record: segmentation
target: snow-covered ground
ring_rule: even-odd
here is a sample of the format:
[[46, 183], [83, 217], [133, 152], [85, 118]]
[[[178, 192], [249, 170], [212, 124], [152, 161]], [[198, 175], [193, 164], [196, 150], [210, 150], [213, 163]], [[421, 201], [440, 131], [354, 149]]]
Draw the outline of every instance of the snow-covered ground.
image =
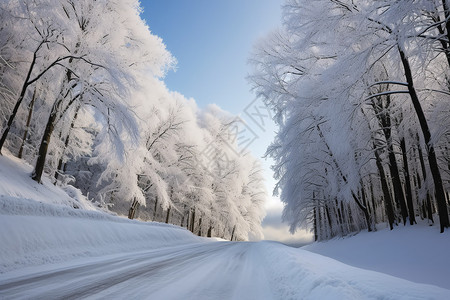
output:
[[428, 227], [425, 222], [421, 224], [412, 226], [398, 226], [392, 231], [385, 228], [373, 233], [362, 232], [354, 236], [346, 238], [338, 238], [324, 242], [314, 243], [301, 248], [327, 256], [353, 266], [385, 273], [415, 282], [431, 284], [450, 289], [450, 230], [440, 234], [437, 225]]
[[[8, 157], [0, 157], [0, 299], [66, 299], [93, 298], [173, 299], [450, 299], [450, 287], [435, 279], [444, 276], [448, 279], [448, 258], [444, 264], [434, 265], [433, 260], [445, 259], [449, 236], [431, 233], [436, 229], [421, 228], [417, 231], [405, 229], [393, 234], [383, 231], [307, 246], [308, 250], [292, 248], [273, 242], [246, 243], [217, 241], [198, 237], [179, 227], [156, 223], [145, 223], [115, 216], [99, 210], [72, 188], [60, 189], [47, 182], [40, 186], [29, 178], [31, 168], [18, 160]], [[406, 276], [412, 268], [416, 274], [424, 275], [411, 278]], [[312, 251], [335, 257], [343, 262], [317, 254]], [[375, 269], [376, 265], [383, 266], [376, 272], [363, 269]], [[431, 282], [423, 280], [425, 276], [435, 278]], [[409, 278], [411, 282], [397, 277]], [[399, 272], [394, 274], [388, 268]]]

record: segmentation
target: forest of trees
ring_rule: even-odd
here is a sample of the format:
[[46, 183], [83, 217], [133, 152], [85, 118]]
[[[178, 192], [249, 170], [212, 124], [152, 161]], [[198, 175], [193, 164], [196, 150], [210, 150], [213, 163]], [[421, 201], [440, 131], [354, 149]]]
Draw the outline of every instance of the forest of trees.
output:
[[201, 111], [194, 102], [177, 93], [168, 91], [163, 82], [164, 75], [175, 66], [176, 62], [159, 37], [153, 35], [140, 16], [141, 9], [138, 0], [6, 0], [0, 2], [0, 105], [1, 127], [0, 152], [17, 156], [35, 167], [31, 178], [40, 183], [45, 175], [55, 184], [63, 187], [70, 184], [80, 189], [91, 200], [99, 206], [125, 216], [180, 225], [201, 236], [216, 236], [231, 240], [243, 240], [262, 237], [261, 224], [264, 213], [265, 192], [261, 168], [258, 161], [249, 154], [241, 154], [234, 138], [228, 139], [223, 136], [232, 136], [230, 126], [234, 118], [214, 105]]
[[283, 218], [291, 225], [291, 232], [301, 227], [312, 228], [317, 241], [366, 229], [373, 232], [378, 224], [387, 224], [391, 229], [401, 224], [414, 225], [420, 220], [438, 225], [442, 233], [449, 225], [450, 156], [450, 0], [386, 0], [374, 1], [352, 0], [286, 0], [283, 6], [282, 28], [269, 34], [257, 44], [251, 58], [253, 70], [249, 78], [256, 92], [276, 113], [275, 120], [280, 129], [267, 154], [275, 159], [274, 170], [281, 199], [285, 204]]

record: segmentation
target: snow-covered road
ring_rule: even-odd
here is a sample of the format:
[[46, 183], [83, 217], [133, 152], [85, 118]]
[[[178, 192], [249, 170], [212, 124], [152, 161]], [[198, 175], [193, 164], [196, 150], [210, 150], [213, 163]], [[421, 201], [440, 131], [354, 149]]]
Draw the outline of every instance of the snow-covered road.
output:
[[309, 252], [269, 242], [253, 243], [209, 242], [157, 249], [141, 252], [117, 254], [94, 258], [85, 258], [63, 263], [37, 266], [0, 274], [0, 299], [173, 299], [450, 299], [450, 291], [433, 286], [417, 284], [380, 273], [354, 268], [325, 257]]
[[25, 272], [14, 272], [1, 280], [0, 289], [0, 299], [22, 299], [26, 298], [43, 299], [78, 299], [88, 297], [109, 299], [114, 298], [147, 299], [273, 299], [265, 272], [264, 265], [258, 262], [256, 253], [252, 243], [237, 243], [218, 242], [167, 248], [123, 255], [111, 255], [104, 258], [79, 260], [71, 264], [60, 264], [51, 269], [39, 267], [26, 270], [27, 275], [21, 275]]
[[90, 259], [79, 260], [75, 263], [58, 265], [51, 269], [44, 269], [40, 267], [26, 270], [27, 275], [21, 275], [22, 271], [3, 278], [0, 287], [0, 299], [21, 299], [25, 298], [44, 299], [78, 299], [86, 297], [109, 299], [113, 298], [150, 299], [273, 299], [265, 273], [264, 264], [256, 263], [254, 249], [251, 243], [234, 243], [218, 242], [160, 249], [123, 255], [115, 255], [94, 260]]

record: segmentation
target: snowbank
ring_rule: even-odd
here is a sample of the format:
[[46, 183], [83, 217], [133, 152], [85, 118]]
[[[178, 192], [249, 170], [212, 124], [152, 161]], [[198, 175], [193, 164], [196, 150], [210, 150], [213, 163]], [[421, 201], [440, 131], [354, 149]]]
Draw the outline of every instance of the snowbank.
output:
[[279, 243], [261, 243], [260, 251], [270, 267], [266, 274], [270, 274], [276, 299], [382, 299], [386, 300], [413, 299], [450, 299], [450, 291], [430, 285], [415, 283], [402, 279], [376, 272], [352, 267], [330, 258], [319, 255], [306, 250], [290, 248]]
[[345, 238], [337, 238], [329, 241], [314, 243], [301, 248], [327, 256], [352, 266], [377, 271], [419, 283], [426, 283], [450, 289], [450, 234], [449, 230], [441, 234], [435, 226], [420, 224], [412, 226], [397, 226], [394, 230], [382, 229], [373, 233], [362, 232], [354, 236]]
[[[67, 211], [61, 209], [62, 216], [0, 215], [0, 238], [1, 242], [0, 267], [0, 273], [27, 266], [59, 262], [82, 256], [93, 256], [134, 251], [193, 243], [197, 243], [202, 240], [186, 230], [165, 224], [136, 222], [131, 221], [127, 222], [117, 217], [106, 218], [98, 214], [102, 218], [95, 218], [95, 214], [89, 215], [82, 213], [78, 215], [74, 214], [70, 217], [66, 215]], [[59, 211], [56, 207], [48, 208], [53, 214]], [[20, 200], [2, 197], [1, 201]]]
[[[11, 196], [20, 199], [31, 199], [37, 202], [52, 204], [58, 204], [70, 207], [76, 207], [87, 210], [97, 210], [92, 203], [84, 198], [79, 191], [71, 186], [66, 187], [67, 191], [55, 186], [43, 175], [42, 184], [39, 184], [30, 178], [33, 168], [25, 162], [12, 156], [5, 155], [0, 157], [0, 195]], [[72, 193], [72, 197], [68, 195]]]
[[164, 247], [197, 242], [207, 240], [195, 236], [185, 229], [175, 226], [158, 223], [145, 223], [115, 216], [102, 211], [93, 205], [82, 196], [79, 191], [69, 186], [64, 190], [51, 184], [48, 179], [44, 179], [43, 184], [37, 184], [30, 177], [32, 167], [12, 157], [0, 156], [0, 273], [33, 265], [59, 262], [78, 257], [94, 256]]

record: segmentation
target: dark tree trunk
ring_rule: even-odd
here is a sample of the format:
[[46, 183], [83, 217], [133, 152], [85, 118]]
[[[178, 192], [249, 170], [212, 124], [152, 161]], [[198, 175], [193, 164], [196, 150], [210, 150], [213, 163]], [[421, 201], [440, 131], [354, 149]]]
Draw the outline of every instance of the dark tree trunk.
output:
[[331, 235], [333, 230], [332, 225], [331, 218], [329, 210], [328, 205], [325, 205], [325, 209], [326, 215], [327, 218], [330, 231]]
[[347, 203], [347, 207], [349, 222], [350, 228], [350, 232], [354, 232], [357, 231], [357, 230], [353, 217], [351, 206], [348, 204]]
[[190, 215], [190, 211], [187, 212], [186, 225], [186, 229], [189, 230], [189, 225]]
[[353, 191], [351, 191], [353, 199], [354, 199], [356, 203], [363, 213], [364, 216], [366, 221], [368, 231], [371, 232], [372, 230], [372, 225], [370, 220], [370, 216], [368, 212], [367, 207], [362, 204], [361, 203], [358, 198]]
[[128, 218], [130, 219], [134, 219], [135, 217], [135, 215], [140, 205], [138, 201], [135, 199], [134, 199], [130, 208], [129, 207]]
[[370, 226], [371, 228], [375, 228], [375, 222], [374, 224], [373, 220], [369, 217], [373, 215], [372, 214], [370, 207], [370, 203], [367, 200], [364, 186], [362, 181], [362, 179], [360, 184], [361, 186], [361, 193], [362, 203], [366, 208], [368, 215], [366, 218], [366, 222], [370, 222]]
[[[317, 125], [317, 130], [318, 128], [319, 135], [322, 139], [329, 153], [329, 156], [332, 157], [333, 162], [339, 174], [342, 178], [345, 183], [347, 184], [348, 182], [346, 177], [342, 172], [339, 165], [332, 152], [327, 142], [326, 141], [322, 131], [319, 125]], [[358, 207], [360, 208], [364, 215], [366, 220], [368, 231], [371, 233], [372, 229], [370, 221], [370, 217], [368, 213], [367, 208], [363, 205], [361, 203], [357, 196], [355, 194], [353, 190], [351, 190], [352, 197], [355, 201]]]
[[20, 158], [21, 159], [23, 155], [23, 151], [24, 147], [28, 134], [30, 124], [34, 106], [36, 95], [36, 87], [33, 93], [32, 99], [29, 106], [29, 111], [26, 124], [25, 131], [23, 135], [22, 141], [18, 154], [18, 158]]
[[170, 211], [171, 211], [171, 207], [170, 205], [167, 211], [165, 222], [167, 225], [169, 223]]
[[[419, 159], [422, 171], [422, 174], [424, 182], [426, 181], [427, 174], [426, 173], [425, 164], [421, 146], [420, 145], [420, 141], [418, 136], [417, 134], [418, 147], [418, 151]], [[427, 188], [426, 203], [427, 218], [433, 223], [434, 223], [433, 215], [432, 211], [431, 202], [431, 198], [428, 189]], [[419, 176], [418, 179], [420, 180]]]
[[391, 145], [388, 147], [389, 165], [391, 176], [392, 183], [394, 190], [395, 199], [398, 208], [400, 208], [401, 215], [404, 226], [407, 220], [408, 214], [405, 198], [403, 191], [402, 184], [401, 184], [399, 172], [395, 156]]
[[195, 216], [195, 207], [194, 207], [192, 212], [192, 216], [190, 224], [190, 230], [193, 234], [194, 232]]
[[384, 103], [382, 97], [378, 97], [376, 98], [378, 102], [372, 101], [372, 106], [378, 119], [383, 132], [385, 137], [389, 162], [389, 168], [391, 176], [392, 185], [394, 190], [394, 199], [397, 206], [400, 210], [402, 218], [404, 224], [406, 224], [406, 220], [408, 215], [406, 204], [398, 168], [393, 146], [391, 127], [392, 122], [391, 121], [390, 109], [391, 101], [390, 95], [386, 95]]
[[[372, 204], [373, 216], [373, 220], [374, 224], [377, 224], [377, 208], [374, 191], [373, 187], [372, 176], [370, 176], [370, 192]], [[376, 230], [375, 226], [374, 229], [375, 230]]]
[[313, 212], [313, 218], [314, 234], [314, 241], [318, 241], [318, 226], [317, 215], [317, 211], [316, 207], [314, 207]]
[[413, 201], [412, 196], [412, 192], [410, 175], [408, 165], [408, 161], [406, 151], [406, 146], [405, 139], [401, 137], [400, 144], [402, 152], [404, 169], [405, 175], [405, 191], [408, 208], [409, 217], [410, 225], [416, 224], [415, 215]]
[[210, 224], [210, 225], [207, 232], [207, 237], [210, 237], [208, 238], [212, 237], [212, 224]]
[[33, 54], [33, 57], [25, 79], [23, 84], [17, 101], [10, 116], [9, 117], [7, 124], [4, 130], [0, 139], [0, 155], [5, 142], [13, 122], [17, 114], [19, 108], [24, 98], [27, 89], [30, 84], [30, 79], [35, 63], [36, 63], [37, 53], [42, 45], [44, 43], [41, 43], [37, 48]]
[[57, 59], [50, 64], [35, 77], [31, 80], [31, 75], [33, 71], [36, 62], [37, 54], [41, 47], [49, 41], [44, 38], [39, 44], [33, 53], [33, 57], [27, 73], [27, 75], [24, 81], [17, 101], [8, 119], [8, 121], [0, 139], [0, 155], [5, 142], [13, 122], [17, 114], [19, 108], [24, 98], [27, 88], [32, 84], [37, 81], [47, 72], [52, 68], [57, 65], [62, 61], [68, 58], [73, 59], [73, 56], [69, 56], [61, 57]]
[[444, 228], [448, 228], [450, 225], [446, 201], [445, 194], [437, 160], [433, 144], [431, 144], [431, 134], [427, 122], [414, 86], [412, 72], [407, 57], [399, 45], [398, 49], [404, 69], [406, 80], [408, 84], [408, 90], [421, 127], [428, 155], [428, 159], [433, 180], [435, 187], [436, 200], [440, 222], [440, 233], [444, 232]]
[[338, 216], [338, 218], [340, 226], [341, 235], [344, 235], [344, 230], [343, 225], [344, 221], [343, 218], [342, 213], [339, 206], [338, 200], [335, 197], [336, 208]]
[[157, 207], [158, 203], [158, 196], [155, 196], [155, 201], [154, 210], [153, 214], [152, 221], [156, 221], [157, 208], [158, 206]]
[[344, 221], [344, 223], [346, 226], [346, 230], [345, 234], [351, 232], [350, 223], [348, 216], [348, 212], [345, 206], [344, 205], [343, 201], [340, 202], [340, 207]]
[[201, 236], [202, 234], [202, 230], [201, 232], [202, 226], [201, 228], [202, 224], [202, 217], [199, 218], [198, 232], [198, 236]]
[[234, 237], [236, 226], [235, 224], [232, 230], [230, 241], [234, 241], [232, 240], [236, 237]]
[[57, 109], [52, 109], [42, 138], [38, 153], [38, 156], [34, 170], [32, 174], [32, 179], [39, 183], [40, 183], [43, 174], [48, 148], [53, 131], [57, 115]]
[[[46, 126], [38, 152], [38, 156], [35, 168], [32, 175], [32, 179], [40, 183], [44, 168], [48, 148], [58, 114], [64, 115], [63, 114], [80, 95], [74, 96], [67, 105], [64, 111], [61, 113], [61, 107], [64, 100], [70, 92], [70, 89], [65, 96], [63, 93], [63, 88], [62, 86], [60, 95], [58, 96], [53, 105]], [[65, 79], [69, 84], [72, 78], [72, 73], [70, 70], [66, 70], [66, 77]], [[69, 63], [71, 63], [73, 59], [69, 59]], [[75, 83], [72, 88], [76, 86]]]
[[63, 169], [63, 161], [65, 153], [65, 149], [67, 149], [70, 140], [70, 136], [75, 124], [76, 118], [77, 120], [79, 110], [81, 107], [82, 106], [78, 106], [75, 111], [75, 113], [73, 119], [72, 119], [70, 128], [64, 141], [64, 148], [60, 158], [58, 162], [57, 170], [55, 172], [54, 176], [55, 180], [55, 184], [58, 179], [59, 175], [59, 173], [65, 171], [65, 165]]
[[183, 212], [182, 211], [182, 216], [180, 224], [180, 227], [183, 227], [184, 222], [185, 218], [186, 205], [184, 205]]
[[378, 150], [375, 150], [375, 159], [378, 170], [380, 176], [380, 180], [382, 188], [385, 207], [387, 218], [388, 216], [388, 223], [391, 231], [392, 229], [393, 231], [393, 225], [395, 222], [395, 218], [394, 209], [390, 194], [389, 192], [389, 188], [387, 182], [386, 177], [383, 166], [382, 167], [381, 159], [378, 153]]

